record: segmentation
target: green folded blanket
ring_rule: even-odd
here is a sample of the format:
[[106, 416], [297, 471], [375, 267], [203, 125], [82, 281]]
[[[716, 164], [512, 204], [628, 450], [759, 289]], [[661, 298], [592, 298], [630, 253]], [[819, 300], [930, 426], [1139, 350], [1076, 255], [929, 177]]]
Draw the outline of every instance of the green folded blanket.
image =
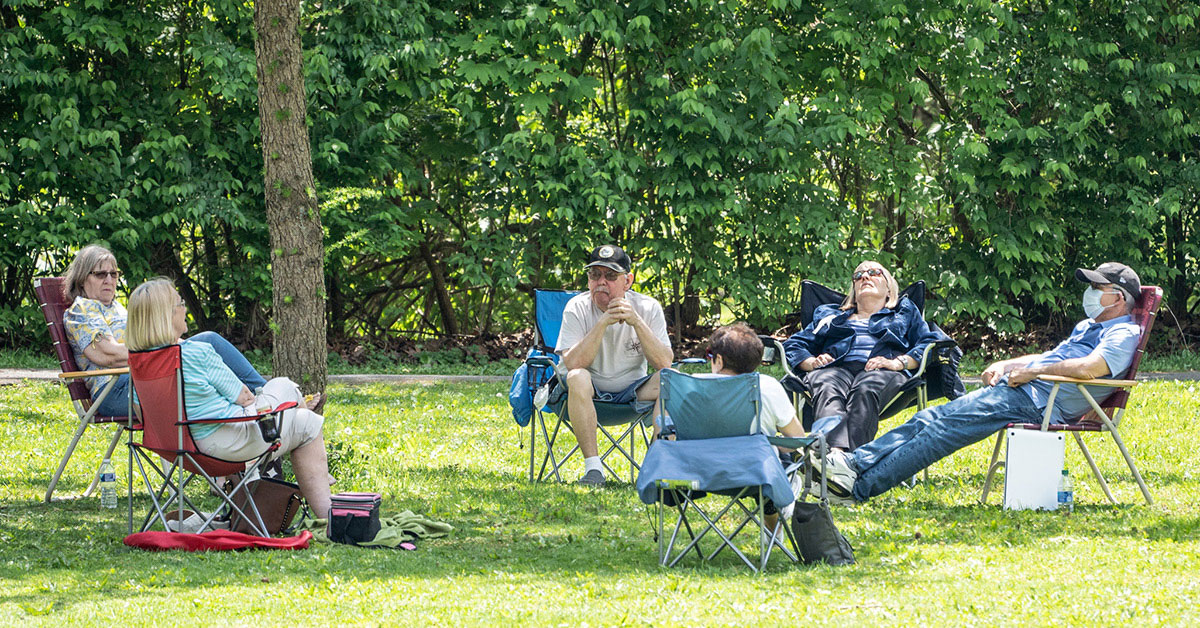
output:
[[[401, 543], [422, 539], [428, 539], [444, 537], [454, 530], [453, 526], [406, 510], [402, 512], [386, 516], [380, 518], [381, 529], [372, 541], [359, 543], [360, 547], [377, 547], [398, 548]], [[330, 543], [327, 533], [327, 519], [307, 519], [299, 528], [311, 532], [315, 542]]]

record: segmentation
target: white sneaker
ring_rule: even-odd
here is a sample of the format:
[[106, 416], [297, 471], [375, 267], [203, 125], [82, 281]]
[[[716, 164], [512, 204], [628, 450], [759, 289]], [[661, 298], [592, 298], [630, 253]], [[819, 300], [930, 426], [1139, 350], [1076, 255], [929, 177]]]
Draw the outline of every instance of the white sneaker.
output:
[[826, 479], [831, 497], [850, 499], [852, 495], [852, 490], [857, 477], [857, 473], [849, 462], [849, 455], [841, 451], [832, 451], [825, 457], [826, 471]]
[[[195, 534], [204, 531], [203, 523], [211, 515], [201, 512], [193, 512], [189, 510], [184, 510], [185, 519], [181, 522], [174, 518], [169, 518], [166, 523], [167, 529], [172, 532], [179, 532], [191, 534]], [[209, 529], [227, 529], [229, 523], [214, 521], [210, 523]], [[172, 511], [172, 513], [168, 513], [167, 517], [178, 517], [178, 511]]]

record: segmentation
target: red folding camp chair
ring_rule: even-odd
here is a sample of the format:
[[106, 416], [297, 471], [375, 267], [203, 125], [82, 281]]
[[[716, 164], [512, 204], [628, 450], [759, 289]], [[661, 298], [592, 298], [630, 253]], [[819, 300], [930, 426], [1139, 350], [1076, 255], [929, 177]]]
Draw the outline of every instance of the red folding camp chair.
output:
[[[88, 426], [95, 424], [117, 424], [104, 458], [110, 458], [120, 438], [121, 433], [120, 424], [126, 423], [128, 416], [112, 417], [97, 414], [98, 407], [111, 391], [117, 380], [117, 376], [128, 372], [127, 368], [121, 368], [81, 371], [78, 367], [63, 324], [63, 315], [71, 304], [66, 298], [63, 291], [64, 280], [60, 276], [34, 279], [34, 289], [47, 325], [60, 366], [61, 372], [58, 377], [65, 381], [77, 415], [78, 425], [49, 484], [44, 501], [49, 502], [69, 460]], [[94, 403], [85, 381], [85, 377], [112, 376], [111, 380], [102, 390]], [[98, 463], [97, 470], [84, 494], [85, 497], [90, 496], [97, 486], [100, 478]]]
[[[225, 513], [234, 513], [245, 519], [257, 536], [270, 536], [253, 500], [245, 500], [249, 514], [232, 498], [260, 474], [246, 472], [248, 468], [261, 469], [280, 446], [277, 437], [263, 454], [249, 460], [237, 461], [224, 460], [201, 453], [192, 438], [191, 425], [256, 421], [273, 417], [277, 428], [280, 412], [298, 405], [294, 402], [286, 402], [266, 414], [240, 417], [188, 419], [185, 409], [181, 346], [176, 344], [148, 351], [130, 351], [129, 358], [132, 388], [136, 393], [139, 413], [142, 421], [141, 442], [134, 442], [134, 431], [130, 430], [129, 451], [131, 469], [135, 460], [138, 470], [150, 494], [152, 505], [139, 531], [146, 531], [157, 521], [167, 529], [168, 511], [178, 509], [177, 521], [184, 521], [184, 508], [201, 513], [186, 495], [187, 485], [197, 476], [202, 477], [211, 492], [221, 498]], [[240, 480], [228, 492], [215, 478], [240, 474]], [[217, 510], [208, 515], [199, 527], [200, 532], [210, 529], [221, 511]], [[133, 531], [132, 476], [129, 487], [129, 527]], [[161, 482], [157, 488], [146, 471], [147, 467], [154, 470]], [[166, 462], [161, 467], [155, 455]]]
[[[980, 501], [985, 503], [995, 474], [1005, 464], [999, 458], [1008, 428], [1048, 431], [1063, 431], [1071, 433], [1108, 500], [1112, 503], [1116, 502], [1102, 474], [1081, 437], [1084, 432], [1106, 432], [1110, 434], [1128, 466], [1147, 504], [1153, 504], [1150, 492], [1123, 440], [1119, 428], [1129, 397], [1130, 391], [1136, 384], [1135, 378], [1162, 298], [1162, 290], [1156, 286], [1143, 286], [1138, 305], [1130, 314], [1141, 330], [1138, 346], [1124, 379], [1094, 379], [1086, 380], [1057, 376], [1043, 375], [1038, 378], [1055, 383], [1050, 395], [1050, 400], [1041, 423], [1012, 423], [999, 432], [988, 468]], [[1065, 424], [1050, 424], [1050, 418], [1054, 399], [1060, 386], [1065, 384], [1078, 386], [1093, 410]], [[1102, 386], [1116, 389], [1100, 402], [1096, 402], [1085, 386]]]

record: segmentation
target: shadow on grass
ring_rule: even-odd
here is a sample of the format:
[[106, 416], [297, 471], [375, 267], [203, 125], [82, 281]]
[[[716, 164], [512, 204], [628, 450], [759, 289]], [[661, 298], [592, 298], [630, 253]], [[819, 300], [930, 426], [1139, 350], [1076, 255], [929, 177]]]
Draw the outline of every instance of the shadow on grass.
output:
[[[46, 583], [78, 581], [62, 601], [74, 600], [80, 589], [107, 598], [178, 584], [159, 574], [181, 574], [189, 587], [243, 584], [247, 575], [308, 582], [318, 578], [318, 572], [361, 580], [387, 580], [398, 576], [422, 578], [466, 577], [501, 572], [520, 581], [570, 581], [584, 574], [601, 579], [660, 574], [656, 562], [656, 545], [647, 508], [627, 484], [592, 490], [554, 484], [529, 485], [522, 476], [453, 466], [439, 467], [410, 466], [385, 496], [385, 513], [409, 509], [453, 524], [457, 530], [448, 538], [418, 542], [417, 553], [318, 545], [306, 552], [275, 554], [269, 552], [194, 554], [175, 552], [152, 554], [125, 548], [121, 543], [126, 527], [125, 510], [101, 511], [93, 498], [44, 504], [36, 501], [9, 502], [0, 513], [0, 555], [24, 578]], [[896, 564], [924, 563], [923, 547], [957, 545], [1034, 553], [1050, 537], [1182, 541], [1200, 538], [1200, 517], [1171, 515], [1137, 505], [1115, 506], [1083, 505], [1070, 517], [1052, 513], [1003, 511], [998, 505], [943, 505], [946, 493], [930, 486], [850, 509], [834, 509], [835, 518], [854, 544], [861, 563], [838, 574], [848, 580], [871, 580], [885, 573], [897, 578]], [[684, 571], [700, 576], [749, 574], [728, 551], [712, 565], [701, 565], [691, 556], [683, 562]], [[767, 573], [817, 582], [828, 568], [792, 568], [781, 557], [773, 559]], [[48, 591], [8, 599], [31, 604]], [[135, 511], [136, 521], [149, 505], [143, 497]]]

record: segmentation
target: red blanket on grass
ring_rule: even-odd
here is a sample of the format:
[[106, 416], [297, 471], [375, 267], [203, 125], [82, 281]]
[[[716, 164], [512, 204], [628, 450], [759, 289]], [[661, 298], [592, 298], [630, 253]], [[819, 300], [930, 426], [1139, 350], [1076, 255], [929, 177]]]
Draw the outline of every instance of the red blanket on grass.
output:
[[216, 530], [198, 534], [156, 531], [151, 531], [132, 534], [124, 538], [124, 543], [131, 547], [148, 550], [160, 551], [178, 549], [189, 551], [222, 551], [252, 549], [307, 549], [313, 534], [303, 530], [298, 536], [281, 538], [266, 538], [224, 530]]

